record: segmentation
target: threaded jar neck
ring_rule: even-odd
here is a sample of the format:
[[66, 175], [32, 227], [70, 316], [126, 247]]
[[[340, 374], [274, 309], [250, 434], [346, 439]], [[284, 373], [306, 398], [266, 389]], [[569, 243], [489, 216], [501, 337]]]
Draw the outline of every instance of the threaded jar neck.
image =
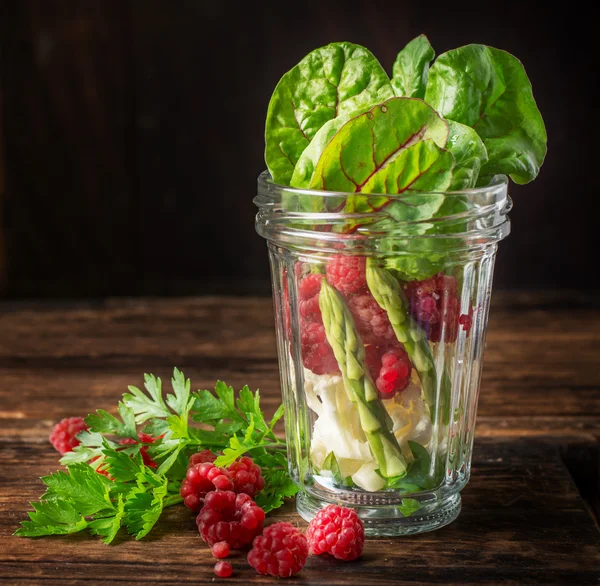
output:
[[507, 236], [511, 230], [508, 216], [512, 203], [507, 191], [508, 179], [504, 176], [496, 176], [488, 186], [461, 191], [447, 192], [405, 192], [400, 195], [345, 193], [293, 188], [274, 184], [266, 170], [258, 178], [258, 190], [254, 202], [259, 208], [256, 218], [256, 231], [274, 245], [334, 252], [343, 249], [357, 252], [377, 250], [384, 240], [387, 247], [394, 244], [401, 247], [403, 242], [415, 244], [415, 240], [443, 246], [445, 251], [468, 250], [493, 244]]

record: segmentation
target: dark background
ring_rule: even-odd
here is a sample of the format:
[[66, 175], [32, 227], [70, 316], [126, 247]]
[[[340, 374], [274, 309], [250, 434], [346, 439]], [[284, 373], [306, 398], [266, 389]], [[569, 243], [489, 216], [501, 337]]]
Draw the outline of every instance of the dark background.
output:
[[0, 0], [0, 286], [8, 297], [62, 297], [148, 294], [269, 293], [266, 247], [253, 229], [255, 178], [263, 168], [263, 125], [269, 97], [280, 76], [312, 49], [339, 39], [367, 45], [389, 71], [398, 50], [415, 35], [425, 32], [438, 53], [474, 41], [509, 50], [524, 62], [549, 131], [549, 152], [538, 180], [524, 187], [511, 186], [513, 233], [500, 247], [495, 280], [496, 288], [597, 288], [598, 280], [592, 237], [596, 233], [595, 201], [598, 195], [597, 162], [591, 162], [598, 141], [597, 102], [598, 61], [593, 18], [575, 3], [505, 3], [425, 2], [420, 0], [353, 2], [259, 2], [127, 0]]

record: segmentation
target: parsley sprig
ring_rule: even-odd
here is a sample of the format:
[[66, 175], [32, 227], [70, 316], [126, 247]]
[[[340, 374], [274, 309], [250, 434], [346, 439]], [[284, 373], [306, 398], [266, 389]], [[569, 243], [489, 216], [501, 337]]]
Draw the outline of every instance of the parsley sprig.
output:
[[[236, 394], [232, 387], [218, 381], [214, 392], [206, 390], [191, 393], [191, 384], [178, 369], [174, 369], [170, 393], [163, 393], [161, 379], [149, 373], [144, 376], [144, 391], [131, 385], [119, 403], [116, 416], [100, 409], [85, 419], [89, 429], [77, 435], [81, 444], [62, 458], [61, 462], [68, 469], [41, 478], [47, 489], [16, 533], [21, 536], [32, 537], [75, 533], [87, 529], [94, 535], [102, 536], [105, 543], [112, 542], [122, 526], [139, 540], [147, 535], [160, 517], [164, 508], [182, 502], [179, 491], [190, 454], [206, 449], [221, 453], [215, 464], [225, 466], [247, 453], [262, 469], [266, 487], [257, 495], [256, 502], [268, 512], [281, 506], [286, 498], [294, 495], [298, 489], [287, 473], [286, 443], [274, 434], [274, 427], [284, 414], [283, 405], [279, 407], [271, 420], [267, 421], [261, 409], [259, 391], [253, 392], [246, 386]], [[157, 470], [145, 465], [140, 450], [145, 446], [157, 466]], [[138, 430], [157, 438], [150, 445], [141, 442]], [[122, 445], [124, 439], [136, 441]], [[109, 476], [97, 473], [98, 468]]]

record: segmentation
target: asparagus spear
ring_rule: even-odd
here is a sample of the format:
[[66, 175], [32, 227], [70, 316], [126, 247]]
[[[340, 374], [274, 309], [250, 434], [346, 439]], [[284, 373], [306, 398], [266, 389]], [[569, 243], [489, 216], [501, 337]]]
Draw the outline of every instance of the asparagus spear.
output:
[[438, 410], [441, 406], [443, 410], [443, 420], [446, 425], [449, 419], [450, 397], [450, 381], [448, 375], [444, 372], [441, 385], [443, 406], [438, 405], [436, 398], [436, 371], [433, 356], [425, 333], [422, 329], [410, 315], [408, 301], [397, 280], [388, 270], [378, 267], [375, 259], [367, 259], [366, 275], [368, 287], [380, 307], [386, 311], [397, 338], [404, 346], [416, 370], [421, 381], [423, 396], [430, 409], [432, 420], [437, 420]]
[[345, 388], [349, 398], [357, 407], [360, 423], [374, 456], [378, 462], [380, 475], [387, 478], [402, 475], [406, 472], [406, 462], [396, 439], [391, 430], [393, 424], [378, 394], [365, 362], [365, 348], [359, 336], [352, 316], [341, 295], [323, 279], [319, 299], [319, 303], [322, 315], [327, 339], [332, 348], [342, 374]]

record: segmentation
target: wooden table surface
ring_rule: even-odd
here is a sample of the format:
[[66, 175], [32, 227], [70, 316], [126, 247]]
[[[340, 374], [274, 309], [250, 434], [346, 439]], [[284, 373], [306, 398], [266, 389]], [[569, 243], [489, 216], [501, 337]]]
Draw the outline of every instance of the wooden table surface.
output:
[[[596, 584], [600, 579], [600, 534], [597, 522], [598, 504], [600, 416], [600, 305], [597, 298], [578, 294], [495, 294], [490, 319], [471, 480], [463, 492], [463, 511], [456, 522], [436, 532], [404, 538], [369, 540], [361, 560], [346, 564], [324, 557], [311, 557], [302, 573], [292, 581], [303, 584], [514, 584]], [[144, 371], [168, 378], [174, 365], [183, 369], [195, 388], [211, 388], [219, 378], [238, 388], [244, 384], [260, 389], [267, 412], [272, 412], [280, 399], [271, 299], [206, 298], [161, 300], [112, 300], [94, 303], [0, 303], [0, 582], [8, 584], [209, 584], [216, 580], [212, 570], [215, 561], [197, 534], [192, 515], [183, 506], [171, 507], [148, 537], [139, 542], [124, 537], [109, 547], [89, 535], [27, 539], [11, 536], [43, 489], [38, 477], [57, 470], [57, 455], [46, 439], [54, 423], [65, 416], [84, 415], [100, 407], [112, 411], [128, 384], [140, 385]], [[235, 570], [229, 584], [275, 583], [273, 579], [257, 576], [240, 556], [233, 558]], [[304, 527], [291, 502], [274, 516]]]

